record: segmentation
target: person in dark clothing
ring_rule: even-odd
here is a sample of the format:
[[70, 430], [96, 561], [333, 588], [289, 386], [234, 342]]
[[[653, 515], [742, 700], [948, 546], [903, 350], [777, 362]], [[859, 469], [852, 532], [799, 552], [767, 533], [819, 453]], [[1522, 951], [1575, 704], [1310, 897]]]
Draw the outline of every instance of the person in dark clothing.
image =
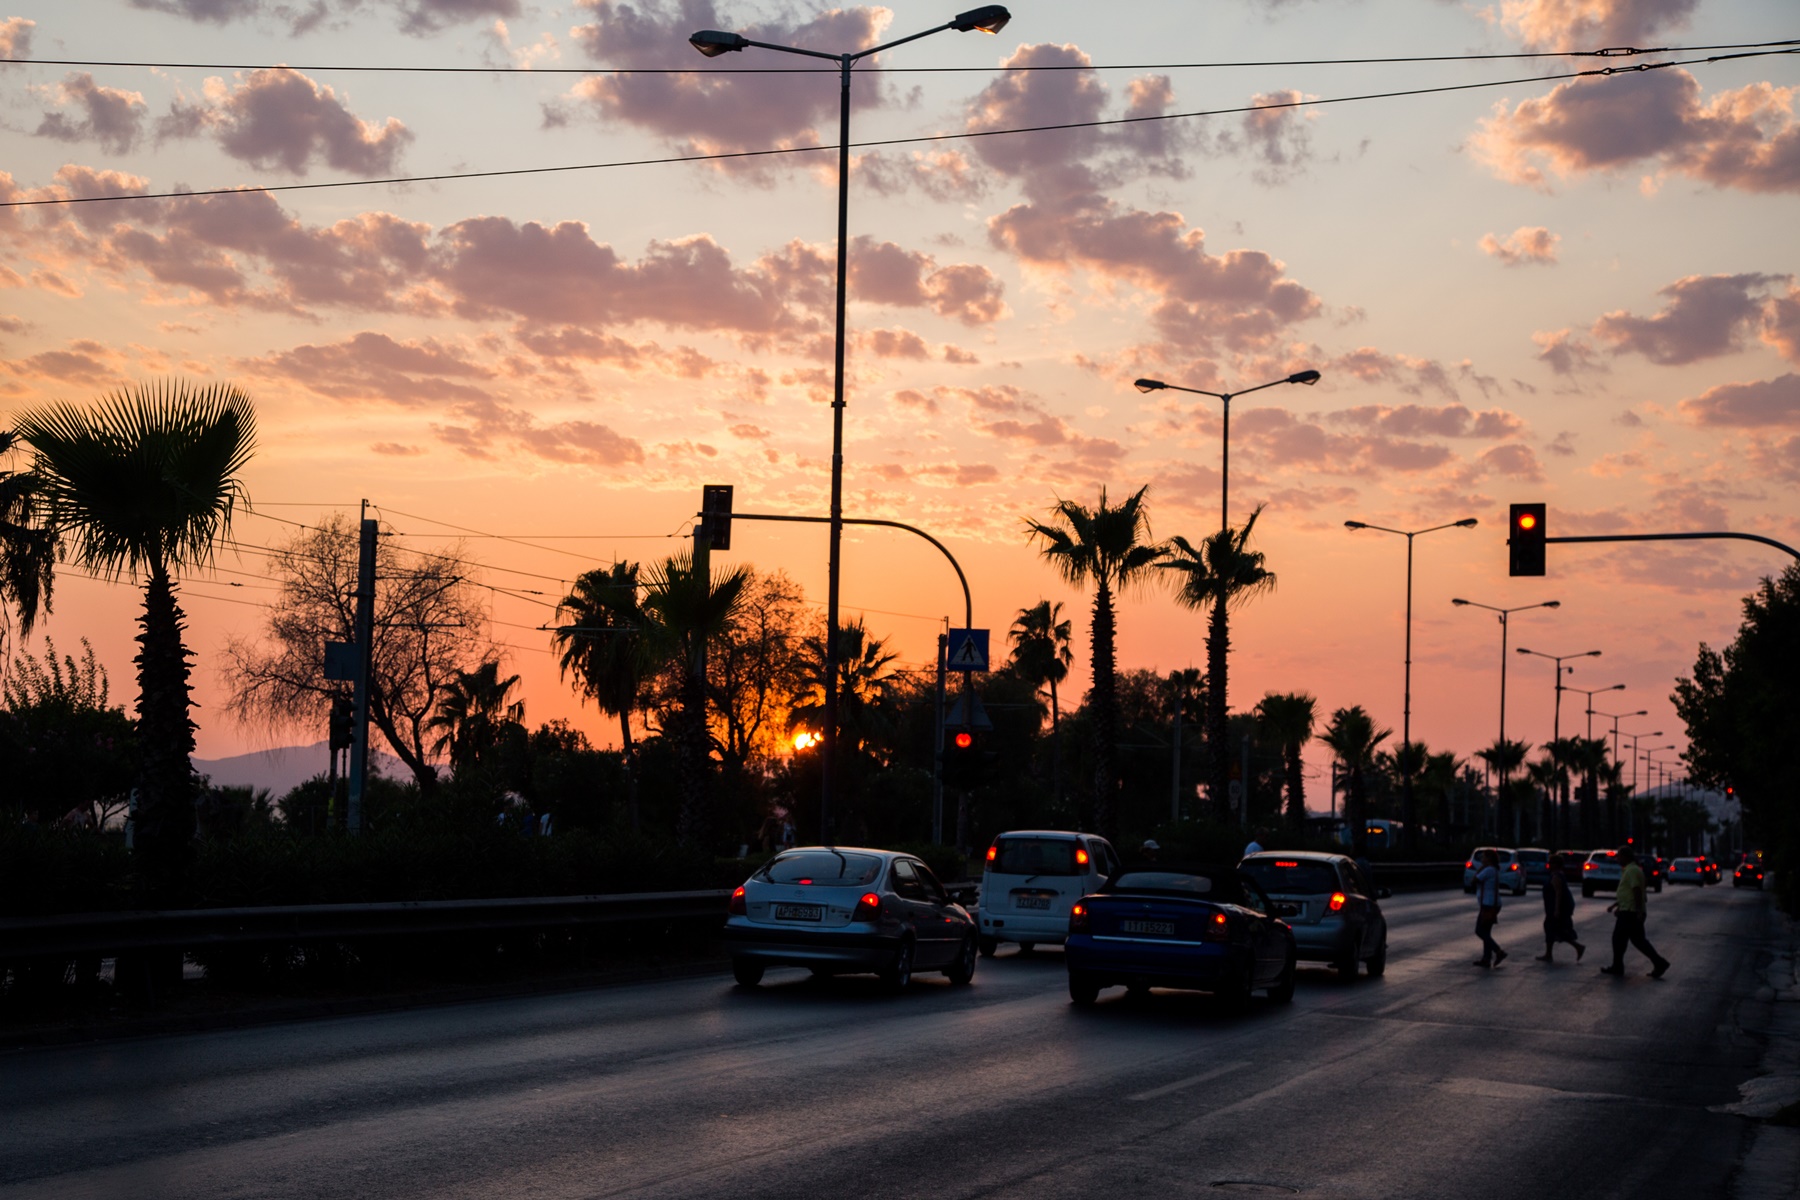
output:
[[1538, 956], [1539, 961], [1554, 962], [1553, 950], [1556, 943], [1565, 942], [1574, 946], [1578, 963], [1585, 952], [1585, 947], [1578, 939], [1573, 926], [1573, 898], [1566, 876], [1565, 860], [1561, 854], [1552, 854], [1548, 860], [1548, 874], [1543, 890], [1545, 910], [1544, 925], [1546, 948], [1544, 954]]
[[1494, 849], [1483, 851], [1482, 866], [1475, 876], [1475, 891], [1478, 904], [1478, 915], [1475, 931], [1482, 944], [1483, 950], [1482, 958], [1474, 961], [1472, 965], [1486, 969], [1499, 965], [1509, 955], [1492, 939], [1492, 931], [1499, 915], [1501, 903], [1498, 886], [1498, 859]]

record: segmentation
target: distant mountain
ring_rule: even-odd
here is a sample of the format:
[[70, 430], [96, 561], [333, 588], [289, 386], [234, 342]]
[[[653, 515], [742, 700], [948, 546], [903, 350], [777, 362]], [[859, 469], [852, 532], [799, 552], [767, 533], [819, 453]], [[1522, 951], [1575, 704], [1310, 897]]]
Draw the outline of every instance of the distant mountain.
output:
[[[214, 760], [192, 759], [196, 772], [209, 776], [213, 784], [221, 786], [247, 786], [259, 790], [267, 790], [277, 799], [312, 777], [326, 773], [329, 763], [329, 749], [326, 740], [311, 745], [280, 747]], [[411, 772], [395, 757], [374, 751], [370, 756], [371, 769], [375, 773], [399, 780], [411, 779]]]

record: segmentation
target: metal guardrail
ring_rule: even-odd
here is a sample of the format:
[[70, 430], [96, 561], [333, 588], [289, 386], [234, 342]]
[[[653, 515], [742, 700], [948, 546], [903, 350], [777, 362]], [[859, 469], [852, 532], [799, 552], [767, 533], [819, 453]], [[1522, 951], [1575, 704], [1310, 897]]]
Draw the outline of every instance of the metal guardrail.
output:
[[160, 948], [200, 949], [219, 946], [503, 930], [548, 929], [633, 922], [723, 920], [729, 890], [694, 891], [603, 895], [95, 913], [0, 919], [0, 960], [43, 957], [112, 956], [122, 952]]

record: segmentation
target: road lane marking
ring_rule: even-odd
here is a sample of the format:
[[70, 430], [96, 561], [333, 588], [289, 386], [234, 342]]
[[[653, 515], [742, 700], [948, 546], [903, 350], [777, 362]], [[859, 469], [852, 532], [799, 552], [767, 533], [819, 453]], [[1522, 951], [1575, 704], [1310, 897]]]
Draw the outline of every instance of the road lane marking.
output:
[[1698, 1106], [1675, 1104], [1639, 1095], [1622, 1093], [1574, 1091], [1538, 1085], [1464, 1077], [1453, 1077], [1443, 1081], [1442, 1088], [1454, 1094], [1504, 1100], [1538, 1101], [1547, 1099], [1554, 1100], [1614, 1103], [1622, 1102], [1651, 1107], [1684, 1109]]
[[1127, 1096], [1126, 1100], [1132, 1102], [1141, 1102], [1159, 1099], [1165, 1096], [1215, 1079], [1248, 1066], [1248, 1062], [1235, 1062], [1149, 1090]]

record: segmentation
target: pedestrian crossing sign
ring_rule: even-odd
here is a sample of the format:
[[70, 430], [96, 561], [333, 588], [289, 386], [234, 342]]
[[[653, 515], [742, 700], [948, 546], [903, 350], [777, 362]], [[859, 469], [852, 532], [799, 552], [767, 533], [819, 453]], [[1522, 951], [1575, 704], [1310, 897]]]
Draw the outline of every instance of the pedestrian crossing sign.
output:
[[989, 670], [989, 629], [951, 629], [948, 634], [946, 666], [948, 670], [969, 672]]

